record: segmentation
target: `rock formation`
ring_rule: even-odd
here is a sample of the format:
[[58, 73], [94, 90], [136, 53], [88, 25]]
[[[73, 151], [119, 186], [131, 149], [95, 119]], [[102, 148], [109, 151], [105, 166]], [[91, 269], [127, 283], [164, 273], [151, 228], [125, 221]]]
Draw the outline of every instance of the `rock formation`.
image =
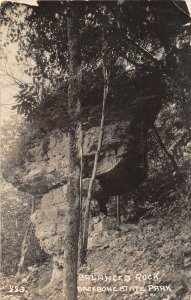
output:
[[[4, 172], [4, 176], [21, 190], [29, 193], [41, 199], [41, 206], [32, 216], [32, 221], [35, 225], [36, 229], [36, 235], [39, 239], [42, 247], [45, 251], [52, 256], [55, 266], [53, 274], [53, 278], [58, 276], [64, 256], [64, 230], [67, 219], [67, 211], [65, 203], [67, 196], [68, 160], [68, 141], [67, 134], [58, 128], [53, 129], [48, 132], [40, 132], [32, 139], [28, 143], [23, 159], [22, 165], [8, 173]], [[106, 205], [110, 196], [122, 194], [132, 190], [141, 184], [146, 177], [147, 171], [147, 134], [149, 129], [153, 124], [161, 105], [161, 95], [155, 93], [155, 95], [143, 95], [126, 104], [123, 102], [115, 106], [110, 108], [109, 116], [113, 115], [112, 119], [107, 118], [104, 130], [104, 135], [102, 147], [98, 165], [96, 180], [94, 188], [93, 196], [99, 203], [101, 212], [106, 212]], [[97, 142], [99, 131], [99, 126], [90, 126], [84, 130], [83, 155], [84, 166], [83, 171], [83, 194], [85, 196], [90, 178], [93, 164], [94, 156], [97, 146]]]

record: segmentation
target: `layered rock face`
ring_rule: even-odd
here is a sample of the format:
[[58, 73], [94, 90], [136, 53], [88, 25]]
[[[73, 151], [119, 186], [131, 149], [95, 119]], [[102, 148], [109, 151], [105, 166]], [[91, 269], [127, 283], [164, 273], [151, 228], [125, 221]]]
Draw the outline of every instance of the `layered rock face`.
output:
[[[55, 266], [53, 274], [58, 275], [64, 258], [64, 247], [65, 225], [67, 221], [67, 207], [66, 203], [67, 199], [68, 161], [68, 154], [69, 154], [67, 134], [55, 128], [52, 132], [42, 134], [30, 141], [26, 155], [23, 159], [23, 166], [10, 174], [7, 179], [16, 185], [22, 190], [41, 198], [41, 207], [32, 215], [32, 220], [36, 228], [36, 235], [39, 239], [42, 247], [47, 253], [53, 256]], [[147, 172], [147, 132], [155, 120], [161, 104], [159, 95], [151, 97], [144, 97], [137, 101], [130, 114], [124, 110], [123, 113], [126, 117], [121, 120], [115, 120], [106, 123], [104, 130], [104, 136], [97, 171], [96, 181], [94, 187], [93, 198], [99, 202], [101, 211], [106, 212], [106, 204], [110, 196], [122, 194], [132, 190], [142, 183], [146, 176]], [[84, 167], [83, 170], [83, 194], [86, 195], [92, 170], [99, 132], [99, 126], [84, 130], [83, 154]]]

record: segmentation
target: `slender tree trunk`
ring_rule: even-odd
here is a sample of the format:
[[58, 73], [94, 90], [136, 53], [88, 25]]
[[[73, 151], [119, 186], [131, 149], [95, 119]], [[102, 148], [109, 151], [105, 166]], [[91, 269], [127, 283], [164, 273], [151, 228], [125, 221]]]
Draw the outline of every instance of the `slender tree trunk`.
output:
[[68, 17], [68, 35], [69, 57], [69, 77], [68, 100], [69, 128], [69, 177], [68, 184], [67, 207], [67, 223], [65, 228], [65, 232], [63, 270], [63, 300], [77, 300], [77, 276], [78, 254], [78, 244], [80, 220], [80, 176], [81, 172], [80, 161], [80, 152], [82, 131], [81, 120], [81, 105], [80, 98], [81, 76], [81, 64], [79, 36], [80, 36], [79, 27], [79, 6], [74, 2], [70, 2], [70, 9]]
[[161, 138], [155, 125], [153, 125], [153, 129], [159, 143], [161, 147], [165, 153], [172, 163], [175, 170], [179, 167], [178, 166], [174, 158], [174, 157], [167, 149]]
[[104, 59], [103, 60], [103, 65], [104, 85], [103, 99], [102, 112], [101, 119], [100, 130], [97, 149], [94, 160], [94, 164], [92, 174], [89, 185], [88, 189], [88, 193], [87, 197], [85, 201], [85, 211], [84, 215], [83, 232], [83, 243], [81, 253], [81, 264], [83, 264], [86, 262], [87, 252], [88, 237], [89, 227], [89, 217], [90, 207], [93, 189], [93, 187], [96, 175], [98, 161], [100, 153], [103, 137], [104, 126], [105, 118], [105, 111], [106, 103], [108, 95], [109, 88], [108, 75], [107, 67], [106, 67]]
[[118, 227], [121, 223], [120, 212], [120, 199], [119, 195], [116, 196], [117, 204], [117, 221]]
[[78, 253], [78, 261], [79, 267], [81, 264], [81, 254], [80, 254], [83, 248], [83, 202], [82, 188], [83, 166], [83, 129], [82, 131], [81, 148], [81, 157], [80, 164], [81, 162], [80, 179], [80, 225], [79, 236]]
[[[17, 272], [18, 274], [22, 274], [24, 269], [24, 264], [26, 256], [26, 254], [28, 250], [30, 244], [30, 240], [32, 232], [33, 226], [31, 220], [29, 219], [26, 231], [25, 232], [21, 247], [21, 253], [20, 260], [18, 264], [18, 268]], [[31, 212], [30, 216], [34, 213], [35, 209], [35, 201], [33, 198], [32, 203]]]

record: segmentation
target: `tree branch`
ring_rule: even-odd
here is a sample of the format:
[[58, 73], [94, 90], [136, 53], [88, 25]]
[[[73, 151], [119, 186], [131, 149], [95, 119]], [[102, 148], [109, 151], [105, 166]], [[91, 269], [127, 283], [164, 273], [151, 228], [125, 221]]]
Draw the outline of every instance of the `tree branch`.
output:
[[165, 153], [172, 163], [175, 170], [179, 167], [178, 166], [174, 157], [167, 149], [161, 138], [157, 129], [155, 125], [152, 126], [154, 127], [152, 127], [155, 134], [160, 145], [162, 149]]

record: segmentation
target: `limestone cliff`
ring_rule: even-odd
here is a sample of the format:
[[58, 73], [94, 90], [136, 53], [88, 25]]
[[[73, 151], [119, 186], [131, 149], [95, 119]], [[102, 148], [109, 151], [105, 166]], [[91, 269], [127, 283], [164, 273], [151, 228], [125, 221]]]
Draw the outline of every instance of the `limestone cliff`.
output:
[[[41, 199], [41, 207], [32, 215], [32, 220], [36, 227], [36, 235], [39, 239], [42, 247], [48, 254], [52, 255], [55, 266], [53, 274], [57, 277], [64, 258], [64, 230], [67, 219], [67, 212], [65, 202], [67, 198], [68, 162], [68, 141], [67, 134], [58, 128], [48, 131], [39, 133], [27, 143], [27, 148], [23, 155], [22, 164], [10, 172], [4, 172], [4, 176], [21, 190], [29, 193]], [[161, 105], [161, 99], [159, 95], [139, 97], [129, 107], [124, 105], [121, 116], [117, 106], [109, 113], [119, 117], [111, 120], [107, 118], [104, 130], [104, 135], [102, 147], [98, 165], [96, 180], [94, 188], [93, 198], [99, 202], [101, 211], [106, 213], [106, 205], [110, 196], [122, 194], [132, 190], [141, 184], [147, 176], [147, 132], [154, 122]], [[83, 194], [85, 195], [92, 169], [99, 131], [99, 126], [90, 126], [84, 130], [83, 157], [84, 164], [83, 173]]]

